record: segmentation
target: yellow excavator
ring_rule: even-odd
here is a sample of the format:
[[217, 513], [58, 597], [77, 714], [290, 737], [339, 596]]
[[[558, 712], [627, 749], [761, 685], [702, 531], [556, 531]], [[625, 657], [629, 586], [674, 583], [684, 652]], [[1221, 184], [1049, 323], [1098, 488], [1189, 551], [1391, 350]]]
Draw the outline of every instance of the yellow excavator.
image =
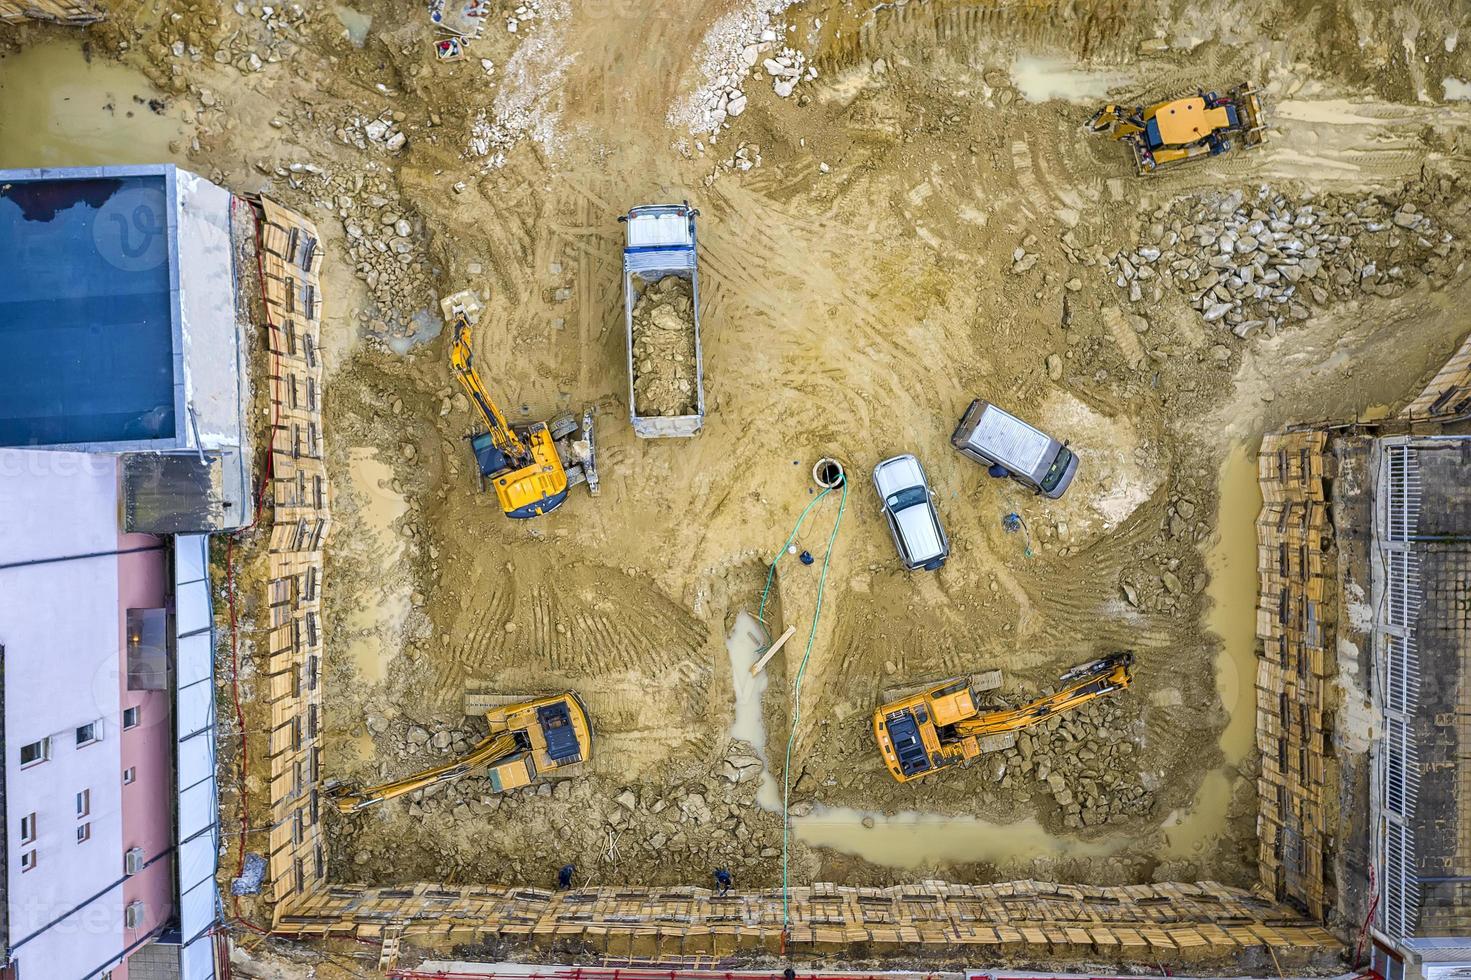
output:
[[565, 503], [571, 486], [585, 483], [593, 497], [599, 494], [593, 412], [589, 407], [583, 414], [580, 427], [572, 413], [563, 413], [548, 421], [513, 427], [490, 396], [475, 367], [471, 344], [471, 322], [480, 305], [472, 292], [466, 291], [447, 298], [442, 305], [454, 331], [450, 354], [455, 375], [486, 428], [468, 437], [483, 489], [487, 482], [494, 488], [500, 507], [508, 518], [523, 519], [542, 516]]
[[887, 768], [898, 782], [907, 782], [958, 764], [964, 765], [985, 753], [1010, 746], [1019, 731], [1105, 695], [1128, 687], [1131, 682], [1132, 651], [1115, 653], [1071, 669], [1060, 678], [1060, 690], [1016, 708], [982, 708], [977, 701], [978, 688], [990, 689], [1000, 685], [1000, 671], [988, 672], [989, 682], [977, 682], [967, 678], [951, 679], [888, 703], [875, 710], [872, 721], [875, 737]]
[[1223, 94], [1201, 91], [1194, 96], [1162, 102], [1146, 107], [1138, 106], [1131, 112], [1117, 104], [1105, 105], [1090, 119], [1088, 129], [1095, 133], [1107, 133], [1114, 139], [1128, 144], [1134, 152], [1138, 174], [1143, 175], [1194, 159], [1222, 154], [1232, 149], [1234, 136], [1244, 149], [1259, 146], [1265, 141], [1266, 132], [1262, 102], [1254, 86], [1245, 82]]
[[439, 783], [454, 781], [476, 772], [485, 772], [492, 793], [523, 787], [554, 774], [568, 775], [567, 769], [591, 759], [593, 734], [584, 706], [576, 694], [570, 691], [555, 695], [518, 701], [489, 709], [485, 714], [490, 734], [463, 757], [390, 782], [355, 791], [335, 787], [335, 804], [342, 814], [356, 813], [382, 802]]

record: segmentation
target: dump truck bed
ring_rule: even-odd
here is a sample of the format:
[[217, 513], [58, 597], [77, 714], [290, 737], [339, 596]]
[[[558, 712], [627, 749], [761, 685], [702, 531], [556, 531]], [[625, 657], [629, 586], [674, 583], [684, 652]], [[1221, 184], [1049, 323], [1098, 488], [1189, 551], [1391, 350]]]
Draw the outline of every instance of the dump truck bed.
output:
[[[702, 429], [705, 410], [701, 340], [699, 326], [699, 287], [696, 260], [695, 210], [685, 205], [649, 205], [634, 208], [620, 219], [625, 223], [624, 276], [625, 310], [630, 419], [636, 435], [646, 438], [694, 436]], [[685, 409], [666, 413], [654, 412], [641, 402], [639, 361], [635, 353], [635, 311], [642, 296], [671, 276], [687, 282], [689, 312], [678, 317], [690, 333], [688, 338], [671, 338], [673, 346], [692, 350], [692, 389], [684, 399]], [[646, 389], [643, 401], [648, 401]]]

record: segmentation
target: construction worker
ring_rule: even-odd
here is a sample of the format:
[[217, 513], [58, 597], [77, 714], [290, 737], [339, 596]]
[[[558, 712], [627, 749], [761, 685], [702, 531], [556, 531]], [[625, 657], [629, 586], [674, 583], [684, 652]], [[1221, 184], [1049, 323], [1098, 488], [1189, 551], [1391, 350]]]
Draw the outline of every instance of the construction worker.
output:
[[572, 880], [576, 870], [575, 865], [569, 863], [561, 868], [558, 873], [557, 882], [557, 890], [568, 890], [571, 886]]
[[722, 896], [726, 895], [731, 889], [733, 885], [732, 877], [729, 871], [724, 868], [717, 868], [714, 872], [714, 877], [717, 888], [717, 895]]

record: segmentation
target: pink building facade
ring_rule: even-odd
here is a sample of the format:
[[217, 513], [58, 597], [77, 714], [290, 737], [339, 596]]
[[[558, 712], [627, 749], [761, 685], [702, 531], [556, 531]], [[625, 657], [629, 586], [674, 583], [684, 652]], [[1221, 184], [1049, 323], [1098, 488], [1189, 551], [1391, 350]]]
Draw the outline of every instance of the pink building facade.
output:
[[102, 455], [0, 450], [0, 632], [5, 730], [6, 926], [9, 961], [21, 977], [125, 977], [125, 957], [157, 936], [174, 916], [172, 728], [167, 678], [157, 690], [130, 690], [128, 622], [145, 610], [166, 620], [170, 557], [169, 542], [153, 536], [118, 533], [118, 460]]

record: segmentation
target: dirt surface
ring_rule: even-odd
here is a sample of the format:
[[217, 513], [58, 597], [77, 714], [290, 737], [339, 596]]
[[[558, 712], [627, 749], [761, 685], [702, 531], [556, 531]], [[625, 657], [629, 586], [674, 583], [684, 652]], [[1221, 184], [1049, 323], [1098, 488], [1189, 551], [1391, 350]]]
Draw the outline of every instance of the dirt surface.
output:
[[681, 276], [667, 276], [641, 290], [633, 309], [632, 348], [635, 412], [641, 416], [686, 416], [697, 412], [697, 371], [692, 284]]
[[[498, 798], [473, 779], [333, 823], [333, 874], [341, 880], [550, 881], [571, 860], [588, 883], [707, 883], [713, 866], [732, 867], [739, 887], [780, 882], [781, 817], [760, 802], [762, 766], [780, 780], [821, 567], [781, 561], [768, 621], [798, 633], [767, 670], [763, 740], [732, 732], [740, 686], [724, 644], [738, 609], [755, 610], [771, 562], [813, 494], [810, 466], [822, 454], [843, 459], [851, 478], [808, 661], [790, 771], [798, 813], [844, 812], [846, 850], [813, 846], [795, 825], [792, 878], [881, 884], [933, 873], [968, 882], [1020, 876], [1096, 882], [1210, 878], [1240, 885], [1255, 882], [1255, 749], [1223, 743], [1230, 703], [1250, 669], [1217, 671], [1218, 641], [1204, 627], [1221, 458], [1274, 425], [1394, 404], [1438, 367], [1465, 331], [1471, 103], [1447, 101], [1445, 79], [1471, 79], [1471, 17], [1456, 0], [1397, 5], [1272, 0], [1220, 10], [1165, 2], [852, 4], [675, 0], [654, 5], [545, 0], [531, 22], [493, 18], [465, 61], [437, 64], [422, 7], [371, 0], [348, 16], [314, 5], [211, 7], [113, 1], [114, 19], [83, 33], [93, 60], [119, 58], [161, 87], [164, 113], [188, 126], [157, 151], [239, 191], [266, 190], [319, 220], [327, 245], [327, 438], [337, 506], [327, 581], [328, 775], [371, 782], [447, 758], [481, 733], [461, 704], [466, 685], [514, 693], [577, 689], [599, 734], [589, 776]], [[701, 207], [701, 307], [709, 416], [697, 439], [641, 441], [629, 431], [618, 216], [637, 204], [686, 200]], [[880, 766], [867, 720], [886, 688], [1001, 666], [1010, 703], [1046, 689], [1066, 667], [1119, 648], [1137, 651], [1133, 688], [1031, 734], [1011, 752], [942, 778], [900, 786]], [[436, 297], [469, 286], [489, 297], [475, 352], [487, 384], [518, 423], [596, 402], [603, 490], [532, 523], [506, 521], [476, 483], [464, 437], [475, 424], [449, 373]], [[1124, 147], [1084, 135], [1080, 125], [1104, 96], [1132, 103], [1245, 79], [1262, 85], [1271, 128], [1267, 145], [1139, 179]], [[972, 397], [987, 397], [1073, 443], [1082, 465], [1065, 499], [1049, 503], [987, 476], [947, 446], [954, 423]], [[903, 573], [869, 487], [869, 467], [897, 452], [917, 453], [933, 482], [954, 555], [940, 573]], [[987, 848], [908, 859], [883, 818], [903, 812], [981, 820]], [[820, 556], [840, 510], [836, 493], [815, 507], [793, 544]], [[36, 27], [3, 35], [8, 46], [75, 51], [80, 35]], [[7, 165], [24, 164], [28, 138], [0, 140]]]

